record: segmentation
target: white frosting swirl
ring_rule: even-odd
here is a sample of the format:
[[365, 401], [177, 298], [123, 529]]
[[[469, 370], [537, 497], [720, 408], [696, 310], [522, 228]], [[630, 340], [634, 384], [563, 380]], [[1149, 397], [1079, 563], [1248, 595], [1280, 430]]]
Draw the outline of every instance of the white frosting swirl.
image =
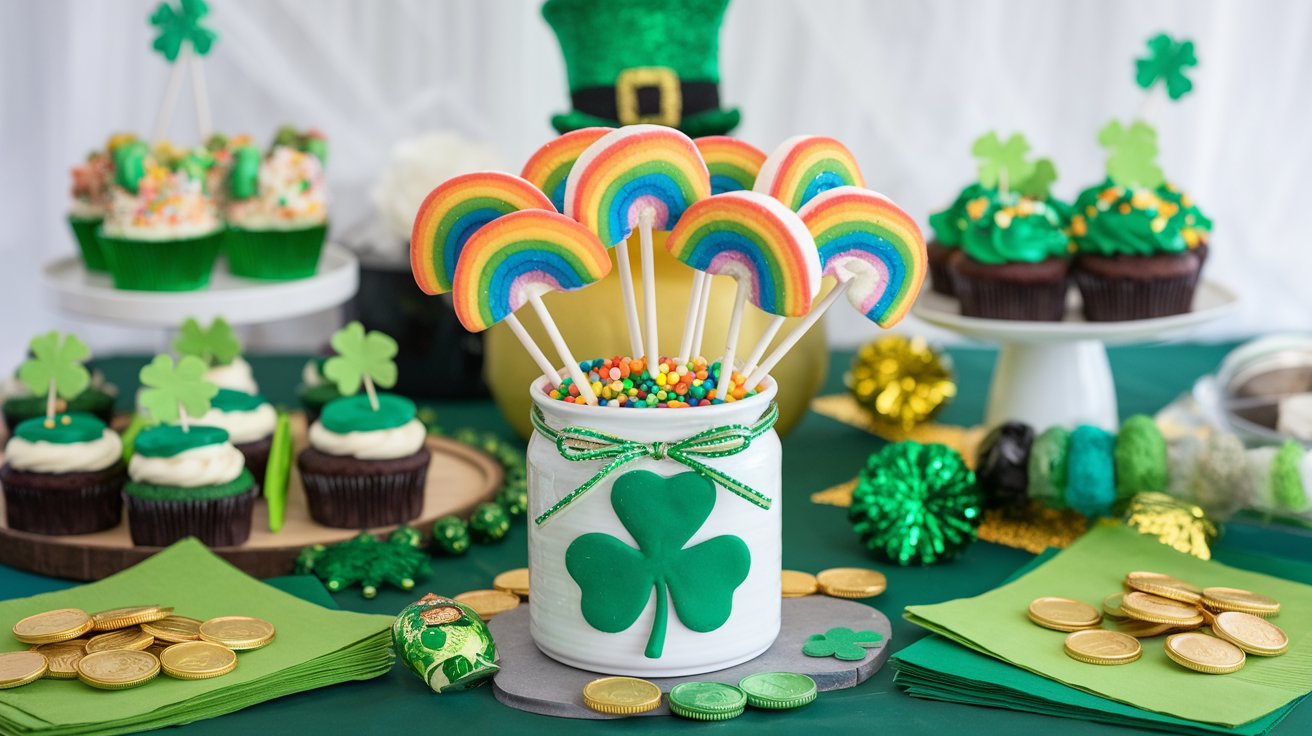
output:
[[227, 483], [236, 479], [245, 468], [245, 457], [229, 442], [208, 445], [184, 451], [170, 457], [148, 457], [137, 453], [132, 457], [128, 469], [129, 475], [134, 481], [156, 485], [190, 488]]
[[213, 408], [195, 422], [196, 424], [222, 428], [228, 432], [230, 441], [235, 444], [240, 444], [264, 439], [274, 432], [278, 414], [270, 403], [264, 403], [249, 411], [224, 411]]
[[205, 372], [205, 379], [221, 388], [225, 388], [252, 394], [258, 394], [258, 388], [250, 364], [243, 358], [238, 356], [229, 364], [212, 366]]
[[5, 458], [14, 469], [31, 472], [52, 473], [95, 472], [109, 467], [122, 458], [122, 444], [119, 434], [105, 428], [100, 438], [84, 442], [60, 443], [41, 441], [29, 441], [17, 436], [11, 438], [5, 446]]
[[424, 444], [426, 433], [424, 426], [419, 420], [413, 419], [403, 425], [391, 429], [337, 433], [327, 429], [318, 421], [309, 429], [309, 443], [317, 450], [331, 455], [352, 457], [369, 460], [381, 460], [405, 457], [416, 453]]

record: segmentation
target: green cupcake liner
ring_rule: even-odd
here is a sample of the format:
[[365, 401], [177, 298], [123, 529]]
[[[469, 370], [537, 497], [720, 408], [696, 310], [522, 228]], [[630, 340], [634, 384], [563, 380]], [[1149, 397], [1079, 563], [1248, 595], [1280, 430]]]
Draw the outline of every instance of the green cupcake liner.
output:
[[106, 273], [109, 269], [96, 233], [103, 222], [103, 218], [86, 219], [70, 216], [68, 219], [81, 253], [86, 270]]
[[241, 277], [265, 280], [291, 280], [311, 277], [316, 272], [321, 251], [326, 238], [327, 228], [325, 224], [317, 226], [291, 230], [251, 230], [230, 226], [225, 236], [225, 253], [230, 273]]
[[98, 235], [115, 288], [130, 290], [157, 291], [187, 291], [203, 289], [209, 284], [211, 272], [223, 242], [222, 230], [200, 237], [154, 241], [125, 239], [105, 235], [102, 228]]

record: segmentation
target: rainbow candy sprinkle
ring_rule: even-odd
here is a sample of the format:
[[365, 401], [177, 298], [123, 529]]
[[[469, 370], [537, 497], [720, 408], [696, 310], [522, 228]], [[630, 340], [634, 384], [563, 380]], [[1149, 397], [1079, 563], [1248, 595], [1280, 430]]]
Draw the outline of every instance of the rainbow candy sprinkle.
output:
[[[588, 379], [600, 405], [624, 408], [687, 408], [730, 403], [755, 395], [761, 387], [745, 387], [746, 376], [736, 371], [732, 373], [729, 394], [723, 399], [715, 395], [721, 368], [719, 361], [708, 363], [704, 357], [695, 357], [680, 365], [672, 358], [661, 358], [654, 370], [650, 370], [641, 358], [617, 357], [580, 362], [579, 366]], [[570, 403], [584, 403], [574, 382], [567, 376], [559, 388], [547, 387], [545, 392], [553, 399]]]

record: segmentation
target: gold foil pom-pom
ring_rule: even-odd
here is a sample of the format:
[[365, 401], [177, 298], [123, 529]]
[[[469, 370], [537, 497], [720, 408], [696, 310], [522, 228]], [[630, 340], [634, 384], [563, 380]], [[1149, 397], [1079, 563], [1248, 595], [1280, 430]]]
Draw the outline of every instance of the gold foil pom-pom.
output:
[[1145, 492], [1134, 495], [1129, 502], [1123, 515], [1125, 524], [1141, 533], [1156, 537], [1159, 541], [1177, 550], [1205, 560], [1211, 559], [1210, 544], [1218, 538], [1219, 531], [1217, 526], [1206, 514], [1200, 506], [1179, 500], [1160, 492]]
[[918, 425], [931, 419], [955, 396], [956, 388], [949, 360], [921, 338], [910, 339], [896, 335], [886, 335], [866, 344], [858, 351], [845, 378], [847, 386], [859, 405], [871, 414], [874, 421], [906, 434]]

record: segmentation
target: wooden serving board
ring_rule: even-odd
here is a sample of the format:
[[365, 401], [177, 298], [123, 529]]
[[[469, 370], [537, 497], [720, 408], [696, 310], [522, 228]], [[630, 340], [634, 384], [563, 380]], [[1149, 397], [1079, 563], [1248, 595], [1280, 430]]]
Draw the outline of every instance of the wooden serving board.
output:
[[[5, 525], [3, 498], [0, 494], [0, 564], [48, 576], [85, 581], [98, 580], [140, 562], [161, 549], [154, 547], [133, 546], [125, 513], [123, 521], [113, 529], [85, 535], [51, 536], [12, 530]], [[284, 524], [278, 533], [269, 532], [267, 507], [263, 499], [258, 500], [253, 514], [251, 538], [242, 546], [214, 548], [214, 552], [245, 572], [261, 578], [290, 574], [299, 551], [307, 545], [336, 543], [354, 537], [360, 530], [331, 528], [318, 525], [310, 517], [298, 471], [293, 466]], [[493, 457], [478, 449], [445, 437], [430, 436], [426, 443], [432, 453], [422, 514], [408, 523], [427, 537], [436, 518], [452, 514], [463, 516], [480, 503], [493, 499], [502, 484], [503, 469]], [[302, 415], [292, 415], [294, 445], [298, 451], [305, 446], [305, 423]], [[387, 533], [396, 526], [371, 529], [374, 533]]]

